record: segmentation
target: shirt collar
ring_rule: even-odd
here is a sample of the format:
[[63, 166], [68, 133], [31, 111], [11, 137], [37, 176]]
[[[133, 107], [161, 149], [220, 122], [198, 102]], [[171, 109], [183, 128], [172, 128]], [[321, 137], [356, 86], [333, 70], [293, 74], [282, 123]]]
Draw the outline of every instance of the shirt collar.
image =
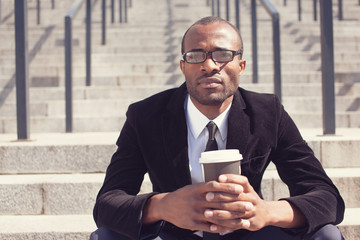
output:
[[[197, 139], [206, 126], [210, 120], [197, 109], [191, 100], [188, 93], [186, 98], [185, 105], [185, 109], [187, 121], [189, 127], [191, 132], [195, 139]], [[212, 120], [217, 126], [221, 137], [223, 141], [225, 141], [227, 137], [227, 133], [228, 127], [227, 121], [231, 104], [230, 104], [224, 112], [219, 115], [219, 116]]]

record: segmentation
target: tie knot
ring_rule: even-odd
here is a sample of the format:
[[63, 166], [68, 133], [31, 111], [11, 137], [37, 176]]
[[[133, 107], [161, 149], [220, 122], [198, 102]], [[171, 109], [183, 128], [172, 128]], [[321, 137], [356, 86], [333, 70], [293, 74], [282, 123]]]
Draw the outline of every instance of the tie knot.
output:
[[206, 126], [209, 132], [209, 139], [214, 140], [215, 138], [215, 134], [217, 130], [217, 125], [212, 121], [210, 121]]

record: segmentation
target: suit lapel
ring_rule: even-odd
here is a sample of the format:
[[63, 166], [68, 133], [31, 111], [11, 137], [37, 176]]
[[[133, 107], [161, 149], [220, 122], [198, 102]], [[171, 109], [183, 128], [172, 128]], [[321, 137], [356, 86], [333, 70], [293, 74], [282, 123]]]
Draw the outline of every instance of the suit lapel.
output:
[[246, 148], [250, 132], [250, 121], [248, 115], [245, 113], [246, 105], [238, 90], [234, 96], [234, 99], [230, 111], [228, 121], [228, 126], [227, 149], [239, 149], [242, 154], [244, 155]]
[[171, 163], [173, 167], [173, 175], [178, 188], [179, 187], [191, 184], [191, 177], [189, 167], [188, 151], [187, 142], [187, 128], [184, 107], [184, 103], [186, 95], [186, 88], [184, 84], [176, 90], [173, 96], [170, 100], [167, 108], [167, 112], [163, 115], [162, 120], [162, 125], [164, 141], [166, 154], [167, 158]]

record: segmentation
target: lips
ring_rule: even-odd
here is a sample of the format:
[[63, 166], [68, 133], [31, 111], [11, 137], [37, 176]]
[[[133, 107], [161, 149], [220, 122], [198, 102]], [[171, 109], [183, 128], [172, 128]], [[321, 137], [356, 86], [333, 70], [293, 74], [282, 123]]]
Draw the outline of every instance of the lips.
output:
[[204, 88], [215, 88], [219, 86], [220, 85], [222, 85], [222, 79], [214, 77], [201, 77], [203, 78], [199, 79], [199, 85]]

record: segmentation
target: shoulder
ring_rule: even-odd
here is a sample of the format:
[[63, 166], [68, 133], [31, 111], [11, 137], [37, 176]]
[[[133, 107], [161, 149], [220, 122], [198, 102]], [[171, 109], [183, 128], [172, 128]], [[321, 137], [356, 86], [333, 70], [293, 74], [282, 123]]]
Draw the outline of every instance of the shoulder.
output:
[[138, 116], [147, 118], [152, 116], [161, 115], [166, 112], [173, 111], [175, 112], [184, 109], [184, 104], [186, 93], [186, 89], [183, 85], [179, 87], [166, 90], [153, 95], [142, 100], [134, 103], [130, 105], [128, 109], [127, 116], [129, 117], [130, 114], [135, 114]]
[[281, 107], [281, 103], [278, 97], [274, 94], [266, 93], [262, 93], [250, 91], [239, 87], [240, 96], [241, 96], [246, 108], [266, 108], [264, 109], [273, 108], [277, 108]]

